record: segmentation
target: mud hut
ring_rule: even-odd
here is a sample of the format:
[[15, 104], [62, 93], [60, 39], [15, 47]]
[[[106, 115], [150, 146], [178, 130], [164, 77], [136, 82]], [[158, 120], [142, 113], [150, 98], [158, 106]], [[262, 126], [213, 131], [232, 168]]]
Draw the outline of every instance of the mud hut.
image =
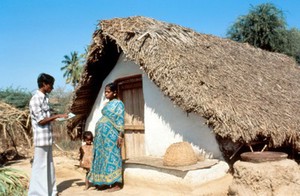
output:
[[[84, 129], [93, 131], [96, 121], [101, 115], [101, 107], [104, 103], [103, 90], [106, 83], [114, 81], [119, 84], [120, 97], [125, 103], [127, 115], [125, 137], [129, 156], [151, 155], [156, 156], [161, 156], [170, 144], [180, 141], [190, 142], [199, 153], [203, 152], [207, 155], [218, 158], [224, 156], [228, 158], [238, 151], [241, 147], [261, 143], [270, 148], [287, 147], [296, 150], [300, 149], [299, 127], [300, 123], [299, 110], [300, 102], [298, 96], [300, 92], [300, 71], [295, 61], [287, 56], [282, 54], [268, 52], [249, 45], [210, 35], [198, 33], [191, 29], [177, 25], [139, 16], [133, 17], [104, 20], [99, 23], [99, 29], [94, 32], [85, 67], [80, 81], [75, 91], [70, 110], [77, 116], [67, 125], [71, 133], [78, 124], [85, 124]], [[223, 152], [221, 156], [219, 149]]]

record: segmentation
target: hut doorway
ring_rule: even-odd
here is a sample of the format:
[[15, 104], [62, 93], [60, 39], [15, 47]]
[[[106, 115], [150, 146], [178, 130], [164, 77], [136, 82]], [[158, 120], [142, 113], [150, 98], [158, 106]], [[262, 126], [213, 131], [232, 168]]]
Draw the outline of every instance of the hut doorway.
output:
[[125, 106], [125, 126], [124, 130], [125, 136], [125, 140], [124, 144], [122, 148], [122, 159], [128, 159], [136, 157], [140, 157], [145, 155], [144, 132], [144, 99], [142, 85], [142, 75], [136, 75], [131, 77], [123, 78], [119, 79], [115, 81], [118, 85], [119, 97], [123, 102]]

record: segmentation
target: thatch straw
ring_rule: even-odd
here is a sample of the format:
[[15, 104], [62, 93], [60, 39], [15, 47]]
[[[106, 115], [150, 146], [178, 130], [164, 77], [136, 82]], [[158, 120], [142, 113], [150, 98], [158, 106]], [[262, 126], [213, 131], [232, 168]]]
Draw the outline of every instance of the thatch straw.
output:
[[9, 142], [13, 142], [12, 143], [7, 145], [14, 145], [21, 141], [25, 139], [26, 145], [30, 147], [31, 146], [31, 142], [30, 138], [31, 138], [30, 128], [31, 130], [29, 110], [20, 110], [10, 105], [0, 101], [0, 135], [3, 141]]
[[70, 129], [74, 128], [78, 122], [86, 118], [90, 111], [104, 79], [113, 68], [121, 52], [125, 54], [128, 60], [133, 61], [140, 66], [157, 87], [177, 105], [187, 112], [194, 112], [204, 117], [217, 135], [225, 138], [229, 138], [233, 141], [250, 142], [261, 136], [269, 138], [272, 145], [276, 147], [286, 143], [293, 143], [300, 151], [300, 103], [299, 99], [300, 89], [300, 71], [293, 59], [282, 54], [269, 52], [255, 48], [247, 44], [243, 44], [213, 36], [197, 33], [190, 29], [144, 17], [132, 17], [130, 18], [119, 18], [101, 21], [99, 25], [100, 29], [95, 31], [88, 58], [81, 80], [76, 90], [71, 109], [78, 117], [68, 125]]

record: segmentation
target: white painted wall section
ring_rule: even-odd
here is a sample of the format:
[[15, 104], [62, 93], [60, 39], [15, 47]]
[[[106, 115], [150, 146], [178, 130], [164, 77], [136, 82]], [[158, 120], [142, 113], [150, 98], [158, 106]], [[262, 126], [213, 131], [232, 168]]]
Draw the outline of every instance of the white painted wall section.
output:
[[145, 76], [143, 76], [143, 84], [145, 104], [145, 144], [147, 152], [147, 155], [156, 156], [163, 156], [166, 150], [172, 143], [186, 141], [191, 143], [197, 153], [204, 153], [206, 157], [222, 158], [222, 154], [220, 150], [214, 134], [206, 124], [204, 119], [198, 115], [191, 113], [188, 114], [178, 107], [174, 105], [168, 97], [164, 96], [160, 89], [156, 87], [154, 83]]

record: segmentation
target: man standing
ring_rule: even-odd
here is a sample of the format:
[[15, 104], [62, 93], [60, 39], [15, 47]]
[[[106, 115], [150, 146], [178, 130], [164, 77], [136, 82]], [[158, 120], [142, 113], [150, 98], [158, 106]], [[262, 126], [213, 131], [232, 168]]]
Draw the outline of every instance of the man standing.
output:
[[53, 137], [52, 129], [50, 123], [54, 120], [58, 118], [66, 118], [69, 116], [66, 114], [62, 114], [50, 115], [50, 108], [48, 104], [48, 98], [47, 94], [53, 90], [53, 86], [55, 79], [51, 76], [47, 74], [43, 73], [38, 76], [37, 81], [39, 89], [32, 97], [29, 104], [31, 119], [33, 130], [34, 156], [32, 167], [32, 173], [30, 181], [28, 196], [53, 196], [57, 195], [57, 191], [55, 173], [52, 151]]

